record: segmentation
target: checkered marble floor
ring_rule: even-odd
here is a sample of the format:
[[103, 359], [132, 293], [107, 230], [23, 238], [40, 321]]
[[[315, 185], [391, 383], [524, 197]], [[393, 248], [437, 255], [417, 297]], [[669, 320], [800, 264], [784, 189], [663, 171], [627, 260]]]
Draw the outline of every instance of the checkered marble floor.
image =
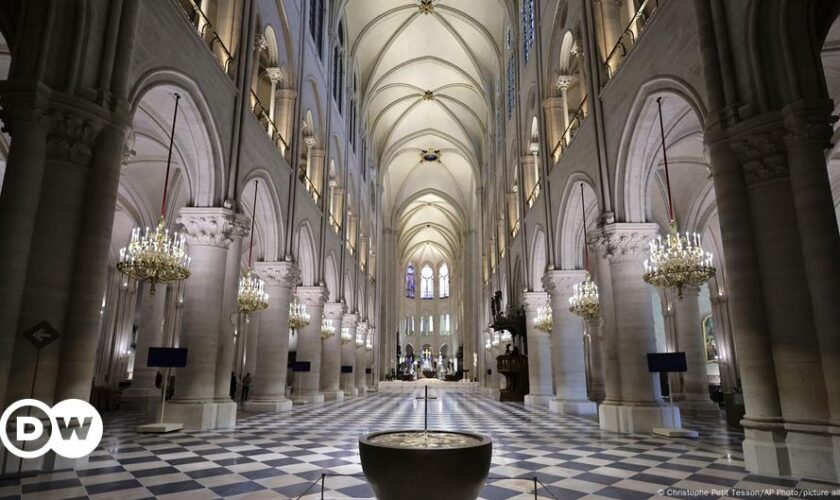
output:
[[[105, 415], [105, 437], [86, 465], [80, 469], [0, 482], [0, 500], [10, 498], [54, 499], [83, 498], [127, 500], [145, 498], [207, 499], [214, 498], [298, 498], [323, 473], [327, 474], [325, 498], [372, 498], [372, 494], [362, 474], [356, 443], [359, 436], [368, 432], [401, 428], [423, 428], [423, 403], [414, 398], [422, 394], [419, 389], [413, 392], [372, 394], [339, 402], [294, 407], [291, 414], [240, 415], [236, 430], [179, 432], [165, 435], [139, 435], [132, 430], [146, 419], [136, 414]], [[486, 499], [534, 499], [533, 476], [547, 486], [538, 490], [539, 498], [616, 498], [639, 499], [661, 496], [681, 496], [679, 490], [718, 490], [703, 498], [726, 497], [726, 489], [769, 490], [784, 498], [783, 488], [815, 488], [829, 491], [839, 485], [756, 476], [745, 471], [739, 450], [743, 435], [719, 418], [686, 418], [685, 427], [701, 431], [700, 441], [664, 439], [646, 435], [621, 435], [600, 431], [594, 418], [562, 416], [512, 403], [502, 403], [476, 393], [434, 388], [429, 394], [440, 398], [429, 402], [429, 428], [472, 431], [490, 435], [494, 442], [490, 478], [480, 497]], [[320, 486], [314, 487], [303, 498], [320, 499]]]

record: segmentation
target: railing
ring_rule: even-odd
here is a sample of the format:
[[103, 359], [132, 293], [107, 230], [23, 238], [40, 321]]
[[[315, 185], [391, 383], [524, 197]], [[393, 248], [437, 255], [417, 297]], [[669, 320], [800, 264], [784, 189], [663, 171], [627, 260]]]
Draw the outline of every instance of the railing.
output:
[[269, 112], [260, 101], [256, 93], [251, 89], [251, 111], [269, 135], [272, 142], [284, 158], [289, 150], [288, 144], [280, 133], [278, 128], [273, 120], [270, 116]]
[[[658, 6], [660, 0], [644, 0], [638, 8], [616, 44], [605, 59], [604, 66], [607, 77], [604, 84], [615, 75], [625, 57], [636, 43], [637, 38], [642, 32]], [[646, 11], [649, 7], [651, 11]]]
[[572, 115], [568, 126], [564, 131], [552, 152], [555, 164], [557, 163], [568, 148], [572, 140], [580, 128], [586, 116], [584, 111], [587, 104], [587, 97], [584, 98], [579, 106]]
[[303, 183], [305, 188], [316, 203], [320, 202], [320, 192], [302, 169], [300, 176], [300, 179]]
[[511, 237], [514, 238], [515, 238], [518, 233], [520, 229], [520, 221], [517, 220], [514, 226], [511, 231]]
[[[538, 476], [526, 477], [513, 477], [489, 475], [485, 480], [484, 486], [491, 485], [498, 482], [504, 481], [508, 483], [523, 482], [527, 482], [533, 489], [530, 488], [522, 494], [532, 495], [535, 500], [540, 499], [540, 492], [544, 492], [550, 499], [559, 500], [553, 491], [540, 480]], [[327, 492], [326, 482], [328, 477], [350, 477], [363, 480], [367, 479], [363, 473], [351, 474], [321, 473], [320, 477], [311, 480], [306, 488], [295, 500], [301, 500], [311, 494], [310, 498], [318, 498], [325, 499]]]
[[336, 220], [335, 216], [331, 213], [329, 215], [329, 223], [332, 228], [336, 233], [340, 233], [341, 226], [340, 221]]
[[190, 0], [177, 0], [185, 14], [187, 19], [193, 26], [200, 37], [205, 43], [216, 58], [225, 73], [230, 75], [232, 56], [230, 52], [221, 39], [206, 15], [196, 3]]
[[527, 204], [528, 208], [532, 208], [534, 204], [541, 191], [541, 183], [537, 182], [527, 199]]

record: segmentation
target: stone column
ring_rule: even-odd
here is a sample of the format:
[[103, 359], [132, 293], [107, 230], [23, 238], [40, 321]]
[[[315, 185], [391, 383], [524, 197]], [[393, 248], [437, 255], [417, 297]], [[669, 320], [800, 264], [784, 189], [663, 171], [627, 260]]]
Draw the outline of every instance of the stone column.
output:
[[366, 372], [367, 365], [366, 354], [366, 344], [369, 324], [366, 321], [358, 322], [354, 344], [355, 350], [355, 386], [359, 395], [363, 395], [367, 391]]
[[324, 194], [319, 191], [322, 189], [325, 164], [325, 150], [320, 148], [312, 148], [310, 151], [311, 164], [309, 177], [312, 184], [312, 189], [318, 192], [318, 198], [316, 201], [320, 203], [320, 201]]
[[298, 340], [296, 362], [309, 362], [311, 371], [295, 373], [296, 378], [300, 382], [295, 386], [299, 389], [294, 396], [294, 400], [312, 403], [319, 403], [324, 401], [324, 395], [320, 393], [321, 340], [320, 335], [320, 320], [328, 293], [327, 289], [322, 286], [304, 287], [298, 286], [296, 292], [297, 296], [306, 309], [311, 318], [309, 324], [298, 330]]
[[563, 112], [564, 108], [560, 97], [548, 97], [543, 102], [543, 107], [545, 111], [546, 119], [546, 133], [549, 140], [549, 150], [547, 154], [551, 155], [555, 163], [559, 160], [559, 156], [555, 150], [557, 142], [560, 140], [565, 129], [564, 123]]
[[623, 54], [620, 50], [613, 53], [611, 59], [607, 60], [611, 52], [618, 42], [622, 34], [621, 17], [621, 6], [622, 0], [595, 0], [596, 11], [601, 22], [600, 37], [602, 57], [600, 60], [605, 62], [609, 69], [611, 77], [621, 60]]
[[[219, 333], [216, 368], [215, 373], [215, 402], [228, 404], [218, 408], [235, 412], [236, 407], [230, 397], [230, 374], [234, 367], [235, 348], [234, 341], [234, 334], [236, 318], [238, 311], [237, 299], [242, 255], [242, 240], [248, 236], [250, 229], [250, 218], [238, 213], [233, 219], [233, 225], [230, 236], [231, 240], [227, 254], [227, 259], [225, 267], [223, 301], [219, 322]], [[220, 415], [218, 419], [229, 420], [235, 420], [235, 415]]]
[[[278, 127], [280, 136], [283, 140], [282, 144], [285, 144], [285, 149], [281, 144], [281, 153], [285, 156], [288, 152], [291, 142], [291, 137], [294, 132], [294, 120], [296, 92], [290, 89], [276, 89], [275, 94], [276, 98], [275, 121]], [[293, 169], [297, 162], [293, 162]]]
[[543, 285], [550, 295], [553, 318], [553, 330], [550, 335], [551, 351], [555, 387], [554, 398], [549, 401], [549, 409], [554, 412], [579, 415], [594, 415], [597, 411], [596, 405], [587, 399], [585, 351], [583, 329], [583, 321], [569, 310], [569, 299], [572, 295], [574, 285], [582, 283], [586, 275], [586, 271], [568, 270], [554, 270], [546, 273], [543, 279]]
[[275, 115], [276, 111], [277, 89], [278, 82], [280, 82], [282, 78], [282, 73], [280, 69], [281, 68], [274, 67], [270, 68], [266, 68], [266, 73], [270, 80], [270, 95], [268, 115], [271, 121], [268, 125], [268, 134], [272, 141], [274, 140], [274, 133], [278, 131], [274, 127], [276, 124], [277, 119]]
[[606, 397], [605, 381], [603, 357], [603, 335], [604, 319], [602, 315], [597, 317], [585, 319], [585, 338], [588, 342], [587, 355], [589, 362], [589, 399], [594, 402], [601, 403]]
[[606, 225], [599, 243], [609, 261], [614, 315], [617, 320], [615, 327], [617, 359], [621, 387], [620, 400], [606, 400], [599, 408], [600, 429], [616, 432], [631, 433], [649, 433], [655, 427], [680, 427], [679, 409], [662, 401], [658, 374], [649, 373], [647, 366], [647, 353], [656, 352], [651, 291], [650, 286], [642, 280], [643, 262], [648, 257], [649, 243], [659, 232], [656, 224], [623, 223]]
[[9, 372], [12, 362], [15, 342], [18, 336], [18, 321], [27, 271], [46, 160], [46, 144], [49, 122], [44, 115], [45, 100], [37, 94], [16, 95], [6, 91], [2, 96], [2, 118], [4, 127], [11, 135], [12, 139], [9, 150], [0, 198], [0, 234], [16, 236], [0, 238], [0, 296], [0, 402], [5, 409], [7, 383], [13, 378]]
[[377, 385], [377, 381], [375, 377], [375, 362], [374, 351], [376, 343], [376, 330], [374, 327], [370, 327], [368, 331], [368, 337], [366, 345], [366, 367], [372, 372], [366, 375], [367, 390], [370, 392], [376, 390]]
[[138, 325], [132, 385], [121, 394], [121, 409], [138, 410], [153, 415], [159, 406], [161, 390], [155, 386], [155, 380], [158, 369], [147, 367], [149, 347], [157, 347], [164, 346], [163, 338], [165, 289], [153, 295], [149, 294], [149, 286], [144, 284], [138, 321], [134, 321]]
[[535, 198], [528, 198], [535, 194], [534, 191], [539, 181], [539, 175], [535, 169], [538, 168], [538, 163], [535, 155], [523, 155], [520, 159], [522, 166], [524, 191], [522, 192], [526, 205], [526, 211], [534, 203]]
[[331, 320], [335, 329], [335, 334], [327, 339], [322, 339], [321, 369], [320, 376], [320, 389], [326, 400], [342, 400], [344, 396], [344, 392], [340, 389], [341, 361], [341, 351], [340, 336], [345, 307], [344, 303], [329, 303], [324, 306], [324, 316], [327, 320]]
[[269, 295], [269, 307], [259, 313], [255, 319], [259, 323], [258, 336], [253, 342], [256, 346], [255, 359], [255, 367], [252, 373], [253, 384], [250, 390], [249, 400], [244, 405], [246, 410], [260, 412], [277, 412], [291, 410], [292, 402], [286, 398], [289, 332], [288, 321], [292, 291], [299, 277], [299, 270], [292, 262], [257, 262], [254, 266], [255, 273], [266, 282], [266, 291]]
[[568, 102], [568, 90], [574, 82], [574, 76], [562, 75], [557, 78], [556, 84], [561, 93], [562, 124], [564, 133], [563, 138], [567, 147], [571, 139], [569, 130], [570, 120], [569, 116], [570, 112]]
[[[178, 368], [173, 398], [167, 406], [167, 421], [183, 423], [186, 429], [231, 428], [235, 427], [235, 409], [232, 413], [225, 409], [221, 412], [228, 420], [218, 420], [220, 403], [215, 402], [215, 381], [220, 319], [223, 302], [225, 276], [221, 270], [225, 269], [228, 248], [234, 223], [234, 212], [223, 208], [182, 208], [178, 219], [187, 238], [191, 275], [184, 284], [184, 305], [179, 346], [188, 349], [186, 368]], [[232, 401], [229, 405], [236, 406]]]
[[[342, 328], [346, 329], [351, 341], [341, 344], [341, 363], [342, 367], [341, 384], [343, 391], [346, 396], [356, 396], [358, 392], [355, 381], [355, 345], [356, 329], [358, 318], [358, 314], [344, 314], [342, 322]], [[349, 367], [350, 372], [345, 372], [345, 367]]]
[[550, 334], [536, 329], [533, 323], [538, 309], [548, 304], [549, 295], [544, 292], [525, 292], [523, 296], [522, 305], [525, 311], [525, 316], [527, 335], [529, 382], [529, 393], [525, 397], [525, 406], [539, 406], [548, 407], [549, 402], [552, 398], [552, 376], [551, 357]]
[[711, 400], [708, 385], [708, 379], [706, 371], [705, 346], [699, 311], [699, 287], [684, 287], [682, 300], [673, 301], [676, 317], [678, 351], [685, 352], [687, 364], [687, 371], [682, 374], [682, 391], [679, 404], [680, 410], [718, 412], [718, 405]]

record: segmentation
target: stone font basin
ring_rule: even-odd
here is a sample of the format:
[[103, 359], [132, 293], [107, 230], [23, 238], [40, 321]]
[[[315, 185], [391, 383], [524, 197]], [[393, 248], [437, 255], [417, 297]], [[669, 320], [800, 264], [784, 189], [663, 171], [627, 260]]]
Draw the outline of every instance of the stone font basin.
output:
[[492, 451], [492, 442], [489, 437], [472, 433], [449, 431], [398, 430], [373, 433], [359, 438], [359, 450], [363, 471], [377, 499], [382, 500], [465, 500], [477, 498], [489, 473]]

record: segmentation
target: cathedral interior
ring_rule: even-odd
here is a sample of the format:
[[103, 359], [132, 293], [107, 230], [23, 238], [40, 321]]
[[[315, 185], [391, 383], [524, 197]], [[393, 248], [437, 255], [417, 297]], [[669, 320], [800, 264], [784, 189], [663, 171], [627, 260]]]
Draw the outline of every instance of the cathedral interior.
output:
[[[382, 495], [358, 451], [362, 435], [394, 429], [430, 429], [481, 434], [492, 439], [492, 458], [477, 495], [481, 499], [840, 496], [840, 0], [7, 0], [0, 3], [0, 430], [0, 498], [419, 498], [430, 485], [459, 479], [459, 467], [404, 488], [396, 497]], [[56, 413], [65, 400], [80, 400], [95, 410], [100, 428], [80, 418], [72, 432], [102, 436], [81, 458], [62, 453]], [[44, 431], [36, 439], [22, 422]]]

